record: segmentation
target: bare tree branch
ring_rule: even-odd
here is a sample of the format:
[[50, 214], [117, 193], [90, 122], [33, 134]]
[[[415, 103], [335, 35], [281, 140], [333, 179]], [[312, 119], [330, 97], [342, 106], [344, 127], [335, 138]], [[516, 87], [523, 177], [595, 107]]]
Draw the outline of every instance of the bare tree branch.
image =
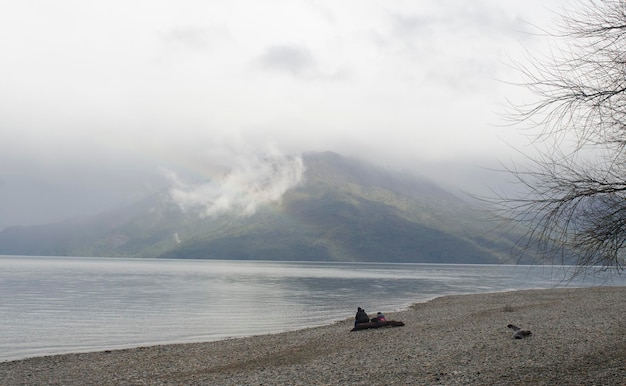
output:
[[[530, 65], [516, 65], [525, 79], [523, 85], [538, 97], [538, 103], [514, 107], [508, 118], [519, 124], [538, 126], [542, 129], [532, 140], [536, 143], [551, 141], [552, 146], [547, 146], [531, 159], [530, 167], [522, 169], [512, 167], [506, 169], [525, 189], [526, 194], [514, 196], [500, 196], [493, 201], [508, 220], [527, 224], [530, 230], [525, 238], [525, 251], [533, 247], [537, 252], [561, 257], [561, 262], [573, 261], [581, 267], [599, 266], [622, 273], [626, 259], [626, 158], [624, 154], [626, 143], [626, 0], [579, 2], [576, 10], [565, 14], [557, 32], [551, 35], [559, 44], [546, 57], [529, 56]], [[568, 148], [566, 141], [574, 138], [574, 148]]]

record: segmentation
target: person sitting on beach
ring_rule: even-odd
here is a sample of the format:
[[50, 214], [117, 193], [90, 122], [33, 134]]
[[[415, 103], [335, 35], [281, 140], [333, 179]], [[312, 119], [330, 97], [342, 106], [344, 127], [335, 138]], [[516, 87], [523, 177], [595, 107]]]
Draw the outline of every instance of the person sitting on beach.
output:
[[381, 312], [377, 312], [377, 321], [380, 322], [385, 322], [386, 320], [386, 319], [383, 313]]
[[369, 317], [365, 311], [365, 310], [360, 307], [359, 306], [355, 317], [355, 326], [360, 323], [366, 323], [370, 322], [370, 321]]

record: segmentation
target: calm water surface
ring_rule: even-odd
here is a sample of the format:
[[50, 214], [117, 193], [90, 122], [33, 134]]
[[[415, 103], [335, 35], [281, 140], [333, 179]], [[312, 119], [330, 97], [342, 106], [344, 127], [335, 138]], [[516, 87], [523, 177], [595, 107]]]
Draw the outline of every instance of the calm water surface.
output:
[[370, 312], [399, 310], [411, 304], [447, 294], [492, 292], [531, 288], [574, 287], [600, 285], [626, 285], [625, 277], [590, 277], [568, 282], [572, 267], [535, 266], [291, 262], [86, 258], [0, 256], [0, 361], [52, 354], [132, 347], [166, 343], [207, 341], [290, 330], [322, 324], [353, 317], [358, 305]]

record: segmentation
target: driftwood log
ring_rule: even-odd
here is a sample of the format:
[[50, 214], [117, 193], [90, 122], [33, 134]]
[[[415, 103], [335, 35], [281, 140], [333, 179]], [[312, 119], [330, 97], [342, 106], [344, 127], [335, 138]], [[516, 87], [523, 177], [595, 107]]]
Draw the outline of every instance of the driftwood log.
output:
[[404, 323], [400, 321], [396, 321], [390, 320], [389, 321], [379, 322], [372, 322], [362, 323], [356, 324], [354, 328], [350, 331], [355, 331], [359, 330], [375, 328], [386, 327], [397, 327], [404, 326]]

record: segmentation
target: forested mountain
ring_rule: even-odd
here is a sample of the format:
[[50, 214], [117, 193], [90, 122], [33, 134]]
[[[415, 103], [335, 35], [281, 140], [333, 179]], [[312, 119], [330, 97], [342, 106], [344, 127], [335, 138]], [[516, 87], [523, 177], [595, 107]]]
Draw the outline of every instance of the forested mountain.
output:
[[392, 171], [327, 152], [303, 155], [305, 169], [303, 182], [285, 193], [280, 201], [259, 206], [253, 215], [225, 214], [214, 216], [201, 216], [191, 211], [182, 211], [174, 202], [168, 192], [157, 194], [132, 206], [99, 215], [79, 217], [53, 224], [25, 227], [12, 227], [0, 232], [0, 254], [80, 256], [110, 256], [223, 259], [358, 261], [474, 263], [513, 263], [516, 258], [511, 254], [514, 243], [504, 235], [494, 233], [495, 224], [485, 221], [482, 214], [463, 200], [425, 179], [409, 174]]

